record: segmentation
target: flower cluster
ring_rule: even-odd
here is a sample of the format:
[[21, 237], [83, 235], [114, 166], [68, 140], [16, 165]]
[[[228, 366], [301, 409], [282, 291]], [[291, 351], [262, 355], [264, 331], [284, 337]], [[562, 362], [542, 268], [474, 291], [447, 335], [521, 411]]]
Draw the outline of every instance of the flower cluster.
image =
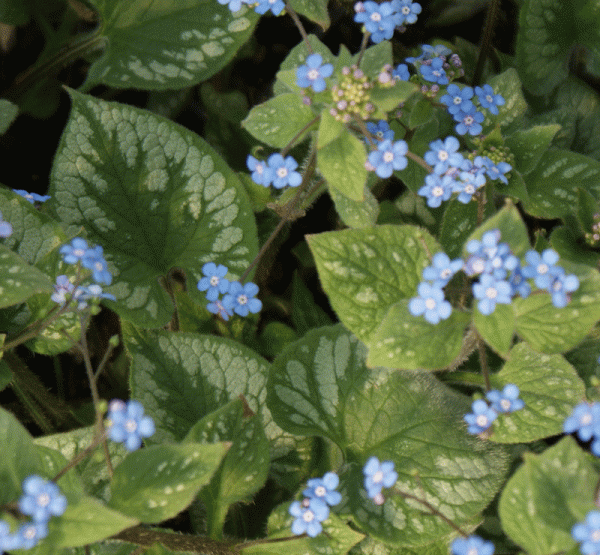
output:
[[590, 447], [593, 454], [600, 457], [600, 402], [595, 402], [591, 403], [583, 402], [574, 408], [572, 414], [563, 422], [563, 430], [566, 434], [575, 432], [581, 441], [587, 442], [593, 440]]
[[283, 0], [218, 0], [219, 4], [223, 5], [227, 5], [232, 12], [238, 12], [244, 4], [254, 8], [256, 12], [262, 15], [270, 10], [275, 15], [279, 15], [285, 8], [285, 4]]
[[335, 491], [339, 484], [339, 477], [333, 472], [328, 472], [321, 478], [314, 478], [309, 480], [303, 492], [304, 498], [302, 502], [298, 501], [294, 501], [289, 508], [289, 512], [295, 519], [292, 524], [292, 533], [296, 535], [306, 533], [311, 537], [317, 536], [322, 530], [321, 522], [327, 519], [329, 515], [329, 508], [338, 504], [341, 500], [341, 494]]
[[524, 401], [519, 398], [519, 388], [514, 384], [507, 384], [501, 392], [498, 390], [491, 390], [486, 393], [486, 398], [491, 404], [489, 405], [482, 399], [475, 400], [472, 405], [473, 412], [465, 415], [464, 419], [468, 426], [468, 432], [472, 434], [479, 434], [487, 431], [500, 413], [509, 413], [521, 410], [524, 406]]
[[456, 538], [451, 545], [451, 549], [452, 555], [493, 555], [495, 548], [492, 542], [487, 541], [476, 535], [471, 535], [465, 538]]
[[600, 242], [600, 213], [595, 213], [593, 216], [593, 222], [591, 226], [591, 231], [584, 234], [585, 239], [588, 245], [592, 247], [597, 247]]
[[394, 463], [391, 461], [380, 462], [376, 456], [371, 456], [363, 468], [364, 480], [364, 486], [369, 497], [378, 505], [383, 504], [385, 500], [381, 490], [385, 487], [390, 488], [395, 484], [398, 478], [398, 475], [394, 468]]
[[379, 4], [373, 1], [357, 2], [354, 7], [355, 11], [354, 21], [358, 23], [364, 24], [365, 30], [372, 35], [370, 37], [375, 44], [392, 38], [395, 29], [402, 26], [415, 23], [418, 15], [422, 9], [419, 4], [410, 0], [392, 0], [390, 1], [385, 1]]
[[18, 505], [20, 512], [24, 515], [32, 517], [29, 522], [21, 524], [15, 533], [11, 533], [8, 523], [0, 520], [0, 553], [10, 550], [23, 549], [31, 549], [42, 539], [48, 535], [48, 522], [52, 516], [60, 516], [65, 512], [67, 505], [67, 500], [55, 483], [37, 475], [31, 475], [22, 482], [23, 495], [19, 500]]
[[350, 122], [354, 116], [367, 120], [375, 109], [374, 105], [370, 102], [370, 91], [374, 85], [367, 77], [362, 70], [355, 66], [344, 66], [342, 69], [342, 78], [340, 83], [333, 86], [331, 93], [334, 106], [330, 109], [330, 113], [335, 119], [344, 123]]
[[574, 540], [581, 543], [580, 548], [581, 553], [588, 555], [596, 555], [600, 554], [600, 511], [590, 511], [586, 516], [585, 522], [575, 524], [572, 528], [571, 533]]
[[[228, 271], [227, 267], [210, 262], [205, 264], [202, 269], [204, 277], [199, 280], [197, 286], [200, 291], [206, 291], [206, 297], [210, 302], [206, 307], [212, 314], [219, 314], [226, 322], [234, 313], [244, 317], [251, 313], [258, 313], [262, 307], [262, 302], [255, 297], [259, 290], [256, 284], [249, 282], [243, 285], [237, 281], [229, 281], [225, 277]], [[220, 295], [224, 295], [221, 300]]]
[[270, 155], [266, 163], [257, 159], [249, 154], [247, 158], [247, 167], [252, 172], [251, 176], [253, 181], [258, 184], [267, 187], [271, 185], [278, 189], [288, 186], [296, 187], [302, 183], [302, 175], [296, 171], [298, 164], [292, 156], [288, 156], [284, 159], [280, 153], [275, 153]]
[[454, 193], [458, 194], [457, 199], [462, 203], [466, 204], [471, 201], [475, 193], [486, 184], [486, 177], [493, 180], [500, 180], [507, 185], [508, 181], [505, 174], [511, 170], [512, 166], [506, 162], [500, 160], [496, 165], [488, 156], [476, 156], [472, 161], [458, 152], [460, 145], [458, 139], [452, 136], [448, 136], [443, 141], [439, 139], [431, 142], [429, 146], [430, 150], [425, 153], [424, 160], [433, 167], [433, 172], [425, 177], [425, 185], [419, 189], [418, 194], [426, 198], [429, 207], [439, 207], [443, 201], [448, 200]]
[[126, 402], [116, 399], [109, 403], [105, 424], [108, 436], [111, 440], [119, 443], [123, 443], [128, 451], [135, 451], [141, 447], [142, 439], [152, 436], [155, 431], [155, 425], [152, 418], [144, 414], [144, 408], [140, 402], [133, 400]]
[[[68, 244], [62, 246], [59, 251], [65, 263], [77, 265], [91, 271], [92, 279], [97, 282], [109, 285], [112, 281], [112, 277], [109, 271], [101, 246], [90, 247], [84, 239], [77, 237]], [[59, 275], [56, 280], [55, 289], [50, 299], [63, 307], [70, 300], [77, 302], [77, 310], [84, 310], [88, 305], [88, 300], [95, 304], [101, 299], [117, 300], [114, 295], [103, 292], [102, 287], [97, 283], [86, 285], [74, 285], [66, 275]]]
[[440, 87], [447, 85], [453, 80], [462, 76], [464, 73], [461, 67], [462, 63], [458, 55], [453, 53], [449, 49], [442, 45], [438, 45], [434, 47], [427, 45], [421, 45], [422, 53], [417, 57], [409, 57], [404, 60], [417, 68], [417, 75], [416, 80], [421, 83], [421, 92], [427, 96], [434, 97], [438, 94]]
[[451, 306], [444, 296], [442, 289], [460, 269], [470, 277], [479, 276], [479, 281], [473, 283], [472, 290], [479, 312], [487, 316], [494, 312], [497, 304], [510, 304], [515, 296], [528, 297], [531, 292], [531, 286], [525, 279], [532, 279], [537, 288], [547, 290], [551, 295], [553, 305], [558, 308], [564, 308], [570, 300], [570, 294], [579, 288], [579, 280], [574, 274], [567, 275], [562, 267], [556, 265], [559, 256], [553, 249], [546, 249], [541, 255], [534, 250], [528, 251], [525, 256], [526, 265], [522, 267], [520, 259], [513, 255], [507, 243], [500, 243], [500, 231], [496, 229], [485, 232], [480, 240], [470, 240], [465, 247], [469, 255], [466, 260], [458, 259], [451, 261], [445, 253], [436, 253], [432, 260], [432, 265], [424, 269], [422, 276], [424, 280], [417, 288], [418, 296], [410, 300], [408, 308], [413, 316], [424, 316], [429, 323], [436, 324], [450, 316]]
[[[447, 87], [446, 94], [441, 97], [439, 101], [447, 106], [449, 112], [457, 124], [455, 128], [456, 132], [460, 135], [478, 135], [482, 132], [482, 128], [481, 124], [485, 117], [484, 113], [478, 110], [473, 102], [474, 96], [477, 100], [480, 107], [486, 109], [494, 115], [498, 115], [498, 106], [505, 105], [505, 99], [499, 94], [495, 94], [492, 87], [487, 84], [482, 87], [477, 87], [473, 88], [466, 86], [461, 89], [457, 84], [451, 84]], [[438, 81], [439, 84], [449, 84], [447, 83], [442, 83]]]

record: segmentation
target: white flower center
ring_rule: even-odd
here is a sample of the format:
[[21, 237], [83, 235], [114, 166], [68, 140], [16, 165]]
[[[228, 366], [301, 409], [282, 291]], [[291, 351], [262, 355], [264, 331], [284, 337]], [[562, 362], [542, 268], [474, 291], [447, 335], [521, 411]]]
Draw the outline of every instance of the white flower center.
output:
[[475, 273], [481, 273], [483, 272], [485, 268], [485, 264], [483, 260], [479, 259], [478, 259], [474, 261], [472, 266]]
[[33, 526], [29, 526], [25, 529], [24, 536], [25, 538], [30, 539], [34, 539], [37, 535], [35, 526], [31, 525]]
[[469, 184], [465, 185], [464, 191], [468, 194], [474, 194], [475, 190], [474, 186], [472, 184]]
[[444, 193], [444, 189], [440, 186], [435, 186], [432, 190], [432, 194], [434, 197], [438, 197], [443, 195]]
[[447, 160], [449, 156], [448, 152], [444, 150], [440, 150], [438, 153], [438, 159], [441, 161], [445, 161]]
[[436, 301], [432, 298], [428, 298], [425, 302], [425, 305], [428, 310], [432, 310], [435, 309], [436, 305]]
[[255, 166], [255, 170], [259, 175], [263, 175], [262, 174], [264, 170], [264, 165], [262, 164], [258, 164]]
[[305, 522], [311, 522], [314, 518], [314, 513], [310, 510], [306, 510], [303, 515], [302, 517]]
[[452, 274], [452, 272], [448, 267], [440, 272], [440, 277], [444, 278], [442, 279], [446, 279], [449, 278]]
[[85, 250], [81, 249], [74, 249], [73, 252], [74, 256], [78, 257], [82, 257], [85, 253]]
[[402, 14], [405, 15], [409, 15], [411, 11], [411, 10], [408, 6], [404, 6], [402, 9]]
[[386, 151], [383, 156], [383, 158], [384, 162], [389, 163], [393, 161], [394, 157], [394, 156], [393, 152], [389, 151]]
[[456, 105], [458, 105], [462, 103], [462, 98], [460, 96], [456, 96], [455, 98], [454, 96], [453, 103]]
[[47, 506], [50, 502], [50, 497], [47, 493], [43, 493], [39, 495], [38, 496], [36, 500], [38, 506], [43, 507]]
[[377, 13], [379, 12], [375, 12], [371, 14], [370, 19], [375, 22], [377, 22], [381, 21], [381, 14]]
[[511, 404], [511, 402], [510, 401], [506, 399], [502, 399], [500, 402], [500, 407], [505, 411], [506, 411], [510, 410]]
[[319, 487], [315, 488], [315, 495], [319, 497], [324, 497], [326, 493], [326, 488], [322, 486], [317, 486]]
[[469, 116], [466, 116], [464, 120], [465, 125], [472, 125], [474, 121], [473, 117]]
[[137, 428], [137, 424], [135, 420], [133, 419], [128, 419], [125, 423], [125, 429], [130, 433], [131, 433], [135, 432]]
[[563, 285], [560, 281], [561, 280], [555, 280], [552, 285], [552, 289], [557, 292], [561, 290]]
[[495, 299], [498, 295], [497, 289], [493, 287], [488, 287], [485, 292], [485, 296], [490, 299]]
[[488, 423], [488, 417], [482, 414], [480, 415], [478, 415], [476, 419], [476, 424], [480, 427], [487, 427]]
[[488, 103], [492, 103], [493, 101], [493, 99], [491, 95], [486, 95], [486, 97], [485, 98]]
[[383, 473], [380, 471], [379, 471], [375, 473], [372, 478], [374, 483], [378, 483], [382, 481], [383, 477]]
[[479, 555], [478, 552], [477, 548], [474, 547], [468, 550], [467, 555]]
[[212, 276], [210, 280], [210, 284], [213, 288], [214, 287], [218, 286], [220, 279], [218, 276]]
[[281, 168], [278, 168], [276, 173], [279, 178], [284, 178], [288, 175], [288, 171], [287, 168], [283, 167], [279, 167]]
[[104, 267], [102, 263], [102, 262], [99, 261], [94, 264], [94, 268], [98, 271], [102, 271]]
[[320, 75], [318, 69], [312, 69], [308, 71], [308, 79], [311, 80], [316, 80]]
[[548, 272], [549, 268], [545, 263], [541, 263], [543, 264], [538, 265], [537, 270], [538, 274], [540, 274], [542, 275]]
[[590, 539], [594, 542], [599, 542], [600, 540], [600, 529], [595, 529], [597, 530], [592, 531], [590, 535]]
[[247, 304], [248, 300], [248, 297], [244, 294], [242, 294], [238, 296], [237, 299], [238, 304], [243, 305]]

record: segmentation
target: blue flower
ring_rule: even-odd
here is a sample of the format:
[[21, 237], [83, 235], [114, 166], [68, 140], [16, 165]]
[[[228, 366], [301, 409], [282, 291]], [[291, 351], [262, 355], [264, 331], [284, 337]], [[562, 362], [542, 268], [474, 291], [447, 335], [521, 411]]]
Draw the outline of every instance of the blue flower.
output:
[[329, 515], [329, 507], [322, 500], [315, 498], [305, 498], [302, 503], [298, 501], [293, 502], [289, 508], [289, 514], [296, 518], [292, 524], [291, 530], [293, 534], [298, 535], [306, 533], [311, 537], [316, 537], [322, 530], [321, 522], [327, 519]]
[[512, 166], [507, 163], [502, 161], [495, 165], [488, 157], [477, 157], [478, 158], [482, 158], [482, 163], [485, 170], [484, 170], [488, 177], [493, 180], [501, 180], [504, 184], [508, 184], [508, 180], [505, 176], [506, 173], [512, 170]]
[[394, 141], [394, 131], [390, 127], [388, 123], [384, 120], [379, 120], [377, 123], [369, 122], [366, 123], [367, 130], [375, 137], [380, 141], [385, 140]]
[[396, 80], [407, 81], [410, 79], [410, 75], [407, 64], [398, 64], [398, 66], [392, 71], [392, 75]]
[[304, 497], [320, 499], [328, 505], [331, 506], [339, 504], [341, 500], [341, 494], [335, 490], [339, 484], [339, 479], [336, 473], [332, 472], [328, 472], [321, 478], [313, 478], [308, 480], [307, 487], [303, 492]]
[[519, 396], [519, 388], [514, 384], [506, 384], [502, 392], [495, 389], [487, 392], [485, 397], [491, 402], [491, 406], [497, 413], [507, 413], [516, 411], [522, 409], [524, 406], [524, 401], [518, 398]]
[[[116, 297], [109, 293], [103, 292], [102, 287], [97, 284], [89, 284], [91, 285], [79, 287], [77, 290], [77, 299], [81, 299], [82, 301], [91, 300], [95, 300], [106, 299], [116, 301]], [[81, 310], [81, 303], [80, 308]]]
[[278, 189], [280, 189], [288, 185], [295, 187], [301, 184], [302, 180], [302, 177], [299, 172], [293, 171], [299, 166], [292, 156], [288, 156], [284, 159], [282, 155], [278, 153], [273, 153], [268, 160], [268, 166], [273, 175], [273, 186]]
[[443, 45], [437, 45], [434, 47], [430, 45], [425, 44], [421, 46], [422, 53], [417, 57], [408, 57], [404, 60], [407, 62], [413, 64], [417, 61], [422, 61], [452, 54], [452, 51]]
[[425, 319], [430, 323], [435, 325], [441, 320], [447, 319], [452, 312], [452, 308], [449, 302], [445, 300], [443, 291], [439, 285], [431, 285], [426, 282], [421, 282], [418, 287], [417, 291], [419, 296], [411, 299], [408, 305], [409, 312], [414, 316], [424, 315]]
[[492, 542], [486, 541], [476, 535], [471, 535], [466, 538], [456, 538], [451, 545], [451, 550], [453, 555], [493, 555], [495, 547]]
[[448, 283], [455, 273], [462, 269], [463, 263], [462, 259], [456, 259], [451, 261], [447, 254], [442, 252], [437, 252], [432, 259], [432, 265], [424, 269], [422, 275], [423, 279], [433, 282], [433, 287], [443, 287]]
[[586, 442], [590, 440], [593, 435], [598, 435], [600, 424], [600, 403], [596, 402], [590, 405], [588, 402], [582, 402], [574, 408], [570, 416], [566, 418], [563, 424], [563, 431], [568, 434], [576, 432], [580, 440]]
[[570, 300], [570, 293], [578, 289], [579, 285], [579, 280], [574, 274], [565, 275], [564, 268], [556, 268], [558, 270], [548, 288], [552, 298], [553, 305], [558, 308], [564, 308]]
[[24, 494], [19, 501], [19, 509], [23, 515], [31, 516], [34, 522], [38, 523], [47, 521], [53, 516], [59, 516], [63, 514], [67, 506], [67, 501], [65, 496], [61, 492], [58, 486], [53, 482], [37, 475], [32, 475], [23, 480], [22, 487]]
[[13, 230], [12, 225], [8, 222], [2, 219], [2, 214], [0, 211], [0, 238], [7, 238], [11, 235], [12, 235]]
[[313, 53], [306, 58], [306, 65], [301, 66], [296, 69], [297, 85], [302, 88], [311, 87], [315, 93], [320, 93], [326, 89], [326, 83], [324, 78], [330, 77], [333, 72], [333, 64], [327, 64], [323, 65], [323, 60], [321, 55], [317, 53]]
[[394, 463], [391, 461], [380, 462], [376, 456], [372, 456], [368, 460], [363, 468], [364, 480], [364, 486], [370, 498], [378, 497], [384, 487], [388, 488], [393, 486], [396, 482], [398, 478], [398, 474], [394, 469]]
[[202, 270], [205, 277], [200, 279], [197, 285], [198, 290], [202, 291], [206, 291], [206, 299], [210, 301], [216, 301], [221, 294], [225, 294], [229, 289], [229, 281], [223, 277], [229, 272], [226, 266], [220, 264], [217, 266], [212, 261], [203, 265]]
[[436, 174], [430, 174], [425, 177], [425, 185], [419, 189], [418, 194], [427, 198], [427, 205], [430, 207], [439, 207], [442, 201], [448, 200], [452, 194], [453, 190], [453, 178], [449, 175], [440, 176]]
[[472, 434], [480, 434], [488, 429], [497, 417], [497, 413], [493, 409], [492, 410], [484, 400], [479, 399], [472, 402], [472, 413], [467, 414], [463, 417], [468, 426], [468, 432]]
[[249, 282], [244, 285], [236, 281], [230, 283], [228, 293], [224, 296], [222, 304], [226, 311], [232, 311], [243, 317], [247, 316], [249, 312], [254, 313], [258, 313], [262, 307], [262, 302], [255, 297], [259, 290], [256, 284]]
[[37, 545], [39, 540], [45, 538], [48, 534], [47, 522], [43, 521], [44, 522], [31, 522], [20, 525], [15, 535], [16, 536], [15, 541], [20, 549], [30, 549]]
[[417, 15], [421, 13], [422, 9], [420, 4], [414, 3], [410, 0], [393, 0], [392, 5], [397, 12], [402, 16], [402, 20], [401, 25], [408, 24], [414, 24], [417, 20]]
[[255, 12], [261, 14], [265, 14], [270, 9], [273, 14], [277, 16], [285, 9], [285, 4], [283, 0], [255, 0], [259, 3], [255, 8]]
[[[476, 192], [480, 188], [486, 183], [485, 177], [481, 173], [468, 171], [461, 171], [453, 183], [453, 192], [459, 193], [457, 198], [461, 203], [466, 204], [471, 201], [472, 197]], [[467, 166], [471, 163], [469, 160], [465, 160], [463, 166]]]
[[273, 179], [273, 171], [268, 166], [266, 162], [260, 161], [251, 155], [248, 155], [247, 160], [247, 167], [252, 172], [251, 177], [254, 182], [260, 185], [267, 187], [270, 185]]
[[361, 11], [357, 11], [354, 17], [354, 21], [365, 25], [367, 32], [371, 33], [371, 40], [376, 43], [391, 39], [393, 35], [395, 27], [402, 24], [402, 18], [394, 9], [389, 1], [378, 4], [372, 1], [355, 4], [355, 11], [358, 4], [360, 4]]
[[81, 260], [84, 267], [91, 270], [93, 278], [96, 282], [102, 283], [110, 285], [112, 281], [112, 277], [107, 267], [107, 263], [103, 255], [103, 248], [98, 245], [87, 250]]
[[4, 521], [0, 519], [0, 553], [11, 550], [22, 549], [22, 541], [21, 537], [17, 534], [11, 534], [9, 525]]
[[494, 229], [484, 233], [481, 240], [471, 240], [467, 243], [465, 249], [472, 255], [467, 258], [464, 269], [466, 274], [470, 276], [486, 273], [490, 274], [497, 279], [504, 279], [508, 271], [512, 271], [519, 266], [519, 261], [511, 252], [507, 243], [499, 243], [501, 235], [499, 229]]
[[64, 245], [58, 250], [63, 256], [63, 261], [68, 264], [75, 264], [82, 260], [89, 248], [87, 242], [83, 239], [77, 237], [72, 240], [70, 244]]
[[439, 85], [447, 85], [449, 81], [443, 68], [444, 62], [439, 58], [435, 58], [431, 60], [431, 62], [422, 64], [419, 68], [419, 71], [425, 80], [436, 83]]
[[527, 298], [531, 292], [531, 287], [522, 274], [520, 264], [512, 271], [508, 281], [511, 286], [513, 292], [513, 296], [518, 295], [523, 298]]
[[144, 415], [144, 408], [140, 402], [133, 400], [126, 402], [116, 399], [109, 404], [105, 425], [108, 433], [108, 437], [113, 441], [123, 443], [128, 451], [135, 451], [141, 447], [142, 439], [152, 436], [155, 431], [155, 425], [152, 418]]
[[30, 193], [24, 190], [14, 190], [13, 191], [27, 200], [33, 205], [36, 201], [40, 202], [44, 202], [51, 198], [50, 196], [35, 194], [37, 193]]
[[510, 304], [512, 299], [512, 289], [509, 283], [503, 280], [498, 280], [489, 274], [483, 274], [480, 278], [479, 282], [473, 284], [472, 288], [475, 298], [479, 299], [478, 306], [479, 311], [485, 315], [489, 315], [494, 312], [496, 304]]
[[459, 140], [452, 136], [448, 136], [444, 141], [437, 139], [429, 144], [430, 150], [425, 153], [424, 158], [427, 163], [434, 167], [434, 173], [441, 175], [447, 171], [451, 167], [460, 167], [464, 160], [463, 156], [458, 152], [460, 145]]
[[572, 528], [571, 533], [574, 540], [581, 543], [580, 548], [581, 553], [588, 555], [597, 555], [600, 551], [600, 511], [590, 511], [586, 516], [585, 522], [575, 524]]
[[218, 314], [220, 316], [226, 321], [228, 321], [230, 316], [233, 316], [233, 310], [226, 308], [223, 304], [221, 300], [217, 300], [208, 304], [206, 308], [210, 312], [214, 314]]
[[466, 113], [474, 107], [472, 101], [470, 100], [473, 96], [473, 89], [470, 87], [459, 88], [457, 84], [450, 84], [447, 89], [447, 93], [440, 98], [440, 101], [448, 107], [448, 112], [453, 115], [462, 111]]
[[381, 178], [386, 178], [391, 176], [394, 170], [401, 170], [407, 167], [407, 161], [406, 154], [408, 150], [407, 142], [400, 140], [393, 143], [387, 139], [380, 142], [377, 146], [377, 150], [369, 153], [368, 161], [375, 169], [375, 173]]
[[474, 106], [471, 109], [465, 112], [461, 110], [461, 111], [454, 115], [455, 121], [459, 122], [455, 129], [459, 135], [464, 135], [468, 133], [473, 136], [481, 133], [483, 128], [480, 124], [484, 121], [484, 114], [476, 110]]
[[497, 106], [505, 105], [505, 100], [502, 96], [498, 94], [494, 94], [493, 88], [487, 84], [482, 87], [475, 87], [475, 94], [477, 95], [480, 105], [484, 108], [488, 109], [492, 114], [496, 115], [498, 114], [498, 110]]
[[545, 249], [541, 255], [534, 250], [529, 250], [525, 256], [526, 266], [522, 268], [522, 273], [525, 278], [533, 278], [536, 286], [541, 289], [548, 289], [559, 272], [559, 268], [555, 266], [559, 259], [559, 255], [552, 249]]
[[246, 0], [218, 0], [219, 4], [224, 5], [228, 5], [229, 9], [233, 12], [238, 12], [241, 8], [242, 4], [246, 4], [249, 2]]

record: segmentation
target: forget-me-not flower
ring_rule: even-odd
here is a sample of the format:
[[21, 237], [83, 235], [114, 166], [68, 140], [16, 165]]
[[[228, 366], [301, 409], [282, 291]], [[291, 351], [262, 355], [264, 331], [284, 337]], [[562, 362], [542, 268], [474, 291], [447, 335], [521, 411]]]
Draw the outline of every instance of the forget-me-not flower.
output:
[[318, 93], [324, 91], [326, 88], [325, 78], [330, 77], [333, 72], [333, 64], [323, 64], [323, 60], [321, 55], [317, 53], [313, 53], [306, 58], [306, 64], [299, 67], [296, 70], [297, 85], [302, 88], [311, 87], [314, 92]]
[[393, 486], [398, 479], [398, 475], [394, 468], [394, 463], [391, 461], [380, 462], [376, 456], [371, 456], [363, 468], [364, 480], [364, 486], [370, 498], [374, 498], [379, 495], [384, 487], [388, 488]]
[[487, 392], [486, 397], [491, 404], [491, 406], [497, 413], [507, 413], [516, 411], [522, 409], [524, 406], [524, 401], [519, 398], [519, 388], [514, 384], [508, 384], [503, 388], [502, 392], [494, 389]]
[[432, 285], [426, 282], [421, 282], [417, 288], [418, 296], [410, 300], [408, 306], [409, 312], [414, 316], [424, 315], [425, 319], [432, 324], [437, 324], [441, 320], [447, 319], [451, 314], [452, 308], [449, 302], [445, 300], [444, 293], [440, 286], [435, 284]]
[[217, 300], [221, 294], [225, 294], [229, 289], [229, 281], [224, 276], [228, 273], [228, 268], [221, 264], [217, 266], [214, 262], [210, 262], [203, 265], [202, 270], [204, 277], [199, 280], [197, 286], [198, 290], [202, 291], [206, 291], [206, 299], [212, 302]]
[[481, 399], [477, 399], [472, 404], [472, 413], [467, 414], [463, 417], [468, 426], [468, 432], [472, 434], [479, 434], [489, 429], [493, 422], [497, 417], [497, 412], [490, 408], [486, 402]]

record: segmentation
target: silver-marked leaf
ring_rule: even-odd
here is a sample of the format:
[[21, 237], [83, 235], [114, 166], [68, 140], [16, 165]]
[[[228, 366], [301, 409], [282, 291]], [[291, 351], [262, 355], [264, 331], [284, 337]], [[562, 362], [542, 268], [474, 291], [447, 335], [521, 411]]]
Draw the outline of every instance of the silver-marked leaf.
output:
[[28, 264], [17, 254], [2, 244], [0, 247], [0, 308], [2, 308], [21, 303], [37, 293], [50, 293], [54, 290], [53, 285], [49, 278], [35, 267]]
[[91, 66], [86, 84], [87, 89], [101, 83], [112, 87], [160, 90], [189, 87], [207, 79], [226, 65], [251, 35], [258, 18], [254, 11], [245, 6], [234, 14], [229, 8], [211, 0], [132, 0], [124, 3], [117, 0], [89, 0], [100, 14], [101, 28], [99, 36], [105, 40], [105, 48], [101, 56]]
[[498, 374], [494, 374], [491, 378], [493, 387], [501, 391], [505, 384], [511, 383], [517, 385], [525, 405], [523, 409], [510, 413], [500, 413], [493, 424], [493, 431], [490, 440], [503, 443], [524, 443], [562, 433], [563, 422], [571, 413], [573, 409], [585, 396], [585, 387], [574, 368], [560, 355], [548, 355], [539, 353], [531, 349], [525, 342], [521, 342], [510, 351], [509, 359]]
[[521, 83], [517, 71], [513, 68], [509, 68], [508, 70], [492, 78], [489, 82], [493, 89], [495, 94], [501, 94], [505, 100], [505, 104], [498, 107], [498, 114], [486, 116], [495, 124], [499, 124], [503, 128], [508, 126], [523, 115], [527, 109], [527, 103], [523, 95]]
[[[242, 124], [245, 129], [257, 139], [276, 148], [283, 148], [309, 123], [316, 117], [310, 107], [304, 104], [300, 96], [294, 93], [285, 93], [274, 97], [261, 104], [254, 106]], [[303, 138], [308, 137], [304, 134]]]
[[581, 188], [596, 196], [600, 196], [600, 162], [586, 156], [573, 152], [565, 150], [552, 149], [545, 152], [534, 170], [524, 177], [529, 195], [529, 200], [523, 199], [525, 211], [537, 217], [550, 219], [563, 217], [573, 211], [572, 207], [577, 205], [577, 189]]
[[377, 366], [390, 368], [438, 370], [448, 367], [459, 356], [463, 342], [464, 331], [471, 319], [471, 314], [454, 310], [449, 318], [434, 325], [426, 321], [423, 316], [413, 316], [408, 309], [408, 301], [404, 300], [393, 305], [374, 334], [370, 336], [368, 344], [369, 352], [367, 363], [370, 367]]
[[379, 204], [376, 198], [366, 186], [363, 192], [364, 200], [360, 201], [356, 201], [351, 199], [339, 192], [334, 187], [329, 187], [328, 191], [335, 205], [338, 214], [343, 223], [352, 228], [358, 228], [369, 227], [375, 225], [379, 212]]
[[516, 543], [532, 555], [548, 555], [567, 551], [576, 545], [571, 533], [571, 528], [575, 523], [583, 521], [589, 511], [598, 509], [593, 502], [594, 493], [598, 478], [590, 456], [585, 454], [572, 437], [565, 437], [560, 442], [544, 451], [541, 455], [526, 452], [524, 463], [508, 481], [500, 497], [499, 512], [503, 530]]
[[439, 234], [441, 244], [444, 251], [452, 259], [461, 255], [462, 246], [466, 241], [467, 237], [474, 231], [477, 226], [477, 203], [471, 202], [464, 204], [455, 198], [451, 198], [446, 204]]
[[396, 487], [405, 492], [425, 499], [456, 523], [470, 523], [493, 497], [502, 483], [507, 464], [504, 450], [467, 433], [462, 417], [468, 409], [468, 400], [443, 385], [428, 373], [366, 367], [366, 347], [341, 326], [315, 329], [288, 348], [274, 361], [269, 380], [268, 403], [277, 422], [285, 429], [296, 434], [325, 436], [336, 442], [351, 465], [340, 474], [342, 502], [335, 512], [349, 514], [361, 529], [376, 539], [395, 546], [419, 546], [450, 535], [454, 530], [416, 501], [402, 500], [400, 495], [388, 491], [384, 506], [376, 506], [359, 485], [363, 483], [362, 466], [371, 455], [394, 462], [399, 478]]
[[295, 11], [320, 25], [325, 30], [330, 26], [330, 20], [327, 9], [328, 0], [289, 0], [289, 4]]
[[480, 312], [476, 305], [473, 312], [473, 322], [478, 332], [485, 342], [497, 352], [501, 356], [506, 357], [507, 354], [511, 347], [515, 331], [515, 316], [514, 311], [511, 305], [501, 304], [497, 304], [492, 314], [485, 315]]
[[431, 235], [422, 229], [414, 226], [381, 225], [370, 228], [336, 231], [307, 236], [307, 240], [316, 262], [321, 283], [335, 311], [343, 324], [363, 341], [369, 342], [391, 306], [401, 300], [413, 297], [421, 280], [422, 270], [430, 264], [429, 255], [441, 250]]
[[256, 227], [247, 195], [234, 173], [206, 142], [193, 133], [169, 121], [145, 111], [117, 103], [109, 103], [71, 91], [73, 106], [69, 120], [60, 142], [52, 170], [49, 206], [75, 235], [82, 225], [87, 231], [89, 241], [102, 245], [114, 282], [106, 289], [118, 299], [109, 306], [122, 317], [148, 327], [162, 326], [171, 318], [173, 305], [158, 280], [174, 267], [182, 268], [190, 281], [190, 294], [206, 302], [194, 285], [202, 276], [202, 265], [210, 261], [227, 265], [234, 280], [247, 267], [257, 250]]
[[270, 413], [265, 406], [267, 376], [269, 371], [269, 364], [252, 350], [230, 339], [206, 335], [160, 331], [140, 330], [126, 323], [123, 329], [124, 343], [132, 358], [130, 383], [133, 397], [141, 401], [147, 411], [155, 420], [156, 432], [151, 441], [163, 442], [182, 439], [196, 422], [228, 402], [243, 395], [252, 411], [261, 415], [267, 437], [272, 441], [272, 449], [277, 449], [273, 441], [281, 438], [283, 432], [273, 421]]
[[572, 1], [562, 0], [526, 0], [520, 11], [519, 30], [517, 34], [516, 53], [517, 66], [524, 85], [532, 94], [539, 95], [548, 94], [560, 83], [565, 79], [568, 73], [568, 58], [576, 33], [574, 17], [575, 9]]
[[515, 158], [515, 169], [523, 175], [527, 174], [533, 170], [537, 165], [540, 159], [550, 145], [554, 137], [560, 129], [560, 125], [556, 124], [551, 124], [547, 125], [537, 125], [524, 130], [519, 130], [505, 138], [505, 143], [510, 149], [511, 153]]
[[583, 340], [595, 323], [600, 320], [600, 276], [596, 270], [582, 265], [574, 265], [560, 259], [559, 265], [565, 268], [567, 274], [573, 273], [578, 277], [580, 284], [579, 288], [571, 294], [571, 299], [565, 308], [557, 308], [553, 306], [550, 294], [545, 292], [530, 295], [527, 299], [516, 298], [512, 301], [516, 317], [516, 328], [517, 334], [527, 341], [533, 349], [547, 353], [562, 353], [574, 347]]
[[156, 523], [175, 516], [190, 504], [202, 486], [206, 485], [218, 467], [227, 450], [227, 445], [223, 443], [209, 444], [188, 443], [180, 445], [155, 445], [129, 454], [115, 470], [111, 486], [111, 498], [108, 506], [145, 523]]

